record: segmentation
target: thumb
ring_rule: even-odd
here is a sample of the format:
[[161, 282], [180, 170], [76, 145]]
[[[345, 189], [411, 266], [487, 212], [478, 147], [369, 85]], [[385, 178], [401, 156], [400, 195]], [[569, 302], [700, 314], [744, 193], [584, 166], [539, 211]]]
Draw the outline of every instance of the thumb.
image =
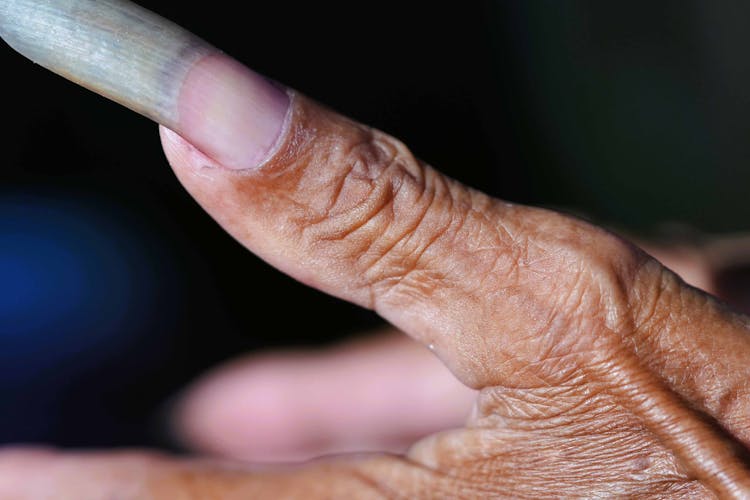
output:
[[284, 91], [177, 26], [129, 2], [81, 0], [0, 2], [0, 33], [9, 44], [37, 62], [146, 115], [175, 132], [162, 131], [164, 149], [180, 181], [195, 198], [232, 236], [277, 268], [314, 287], [371, 309], [434, 350], [462, 382], [477, 389], [501, 383], [522, 386], [537, 384], [539, 377], [565, 378], [556, 367], [542, 361], [566, 355], [580, 316], [597, 319], [583, 343], [598, 342], [594, 337], [611, 333], [629, 316], [628, 297], [620, 283], [630, 281], [642, 266], [642, 259], [629, 245], [599, 229], [541, 210], [514, 206], [458, 184], [416, 159], [400, 141], [330, 111], [293, 92]]
[[[254, 78], [229, 58], [219, 55], [202, 59], [185, 79], [178, 106], [193, 113], [253, 108], [254, 113], [245, 114], [245, 120], [276, 124], [278, 128], [256, 143], [272, 144], [268, 149], [244, 151], [244, 156], [236, 157], [237, 146], [224, 145], [227, 138], [198, 120], [179, 121], [179, 134], [162, 127], [162, 145], [178, 179], [199, 204], [228, 232], [255, 254], [303, 283], [375, 311], [396, 326], [432, 348], [463, 382], [475, 388], [493, 383], [484, 368], [503, 364], [490, 358], [471, 333], [482, 335], [489, 317], [482, 290], [502, 288], [493, 286], [512, 268], [515, 257], [506, 250], [513, 246], [513, 237], [497, 230], [519, 219], [518, 210], [464, 186], [417, 160], [399, 140], [342, 116], [290, 90], [283, 120], [279, 109], [284, 100], [279, 97], [256, 105]], [[234, 104], [240, 97], [253, 104]]]

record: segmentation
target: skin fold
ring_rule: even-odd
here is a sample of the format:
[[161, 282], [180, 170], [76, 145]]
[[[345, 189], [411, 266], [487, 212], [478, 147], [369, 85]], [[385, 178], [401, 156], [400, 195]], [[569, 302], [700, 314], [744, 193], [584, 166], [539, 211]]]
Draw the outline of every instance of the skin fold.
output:
[[461, 383], [477, 392], [473, 410], [464, 427], [424, 437], [402, 454], [372, 454], [327, 458], [292, 467], [258, 467], [217, 459], [180, 459], [140, 451], [67, 454], [49, 450], [6, 450], [0, 457], [0, 498], [297, 498], [548, 498], [571, 497], [742, 498], [750, 494], [746, 452], [750, 437], [747, 392], [750, 320], [684, 282], [642, 251], [609, 232], [562, 214], [502, 202], [455, 182], [414, 158], [403, 144], [386, 135], [349, 120], [299, 95], [292, 95], [291, 119], [275, 154], [258, 169], [228, 170], [170, 131], [162, 129], [163, 148], [179, 180], [203, 208], [236, 239], [270, 263], [308, 285], [369, 308], [433, 351]]

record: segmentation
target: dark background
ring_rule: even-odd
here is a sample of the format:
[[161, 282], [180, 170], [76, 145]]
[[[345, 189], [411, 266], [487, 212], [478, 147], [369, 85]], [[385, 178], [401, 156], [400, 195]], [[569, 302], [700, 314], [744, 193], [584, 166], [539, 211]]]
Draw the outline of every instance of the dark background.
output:
[[[462, 181], [509, 200], [564, 208], [635, 234], [654, 235], [673, 222], [716, 234], [749, 229], [750, 83], [750, 5], [745, 2], [602, 2], [596, 1], [456, 2], [351, 2], [344, 6], [322, 2], [253, 2], [244, 6], [251, 14], [237, 15], [235, 2], [164, 2], [152, 0], [140, 3], [180, 23], [257, 70], [352, 116], [402, 138], [419, 156]], [[252, 349], [328, 343], [379, 323], [373, 315], [304, 287], [265, 265], [222, 232], [179, 187], [161, 152], [155, 125], [30, 63], [6, 47], [0, 50], [4, 100], [0, 166], [0, 442], [48, 442], [66, 446], [172, 445], [165, 422], [170, 400], [190, 379], [223, 360]]]

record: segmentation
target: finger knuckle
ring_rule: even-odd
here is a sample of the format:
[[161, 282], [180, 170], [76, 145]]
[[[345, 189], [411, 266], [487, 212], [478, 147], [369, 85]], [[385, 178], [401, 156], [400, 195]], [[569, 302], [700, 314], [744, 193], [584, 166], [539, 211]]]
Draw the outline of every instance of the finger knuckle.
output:
[[522, 284], [522, 289], [537, 290], [536, 299], [540, 307], [548, 312], [545, 328], [549, 332], [551, 325], [576, 333], [575, 338], [582, 338], [580, 332], [599, 333], [602, 328], [613, 331], [622, 329], [629, 320], [628, 290], [632, 283], [640, 261], [638, 250], [618, 236], [590, 225], [586, 222], [556, 213], [532, 211], [526, 218], [537, 221], [529, 240], [534, 241], [517, 256], [516, 280]]
[[373, 308], [378, 295], [398, 284], [411, 286], [421, 293], [428, 293], [440, 280], [439, 273], [421, 264], [433, 243], [449, 232], [452, 222], [450, 194], [444, 178], [416, 159], [400, 141], [376, 131], [367, 131], [354, 142], [340, 149], [335, 162], [341, 175], [331, 184], [329, 196], [320, 217], [305, 226], [306, 237], [312, 247], [325, 247], [328, 254], [349, 262], [354, 272], [360, 279], [359, 286], [368, 290]]

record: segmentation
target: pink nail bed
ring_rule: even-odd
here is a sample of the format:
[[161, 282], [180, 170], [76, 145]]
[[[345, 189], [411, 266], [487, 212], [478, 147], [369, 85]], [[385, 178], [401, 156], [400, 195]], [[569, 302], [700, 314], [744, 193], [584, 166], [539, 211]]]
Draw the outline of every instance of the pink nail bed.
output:
[[178, 126], [182, 135], [188, 139], [203, 152], [223, 165], [232, 169], [246, 169], [260, 165], [267, 157], [279, 139], [290, 104], [290, 99], [287, 93], [235, 60], [222, 54], [208, 55], [197, 62], [185, 77], [178, 101]]

